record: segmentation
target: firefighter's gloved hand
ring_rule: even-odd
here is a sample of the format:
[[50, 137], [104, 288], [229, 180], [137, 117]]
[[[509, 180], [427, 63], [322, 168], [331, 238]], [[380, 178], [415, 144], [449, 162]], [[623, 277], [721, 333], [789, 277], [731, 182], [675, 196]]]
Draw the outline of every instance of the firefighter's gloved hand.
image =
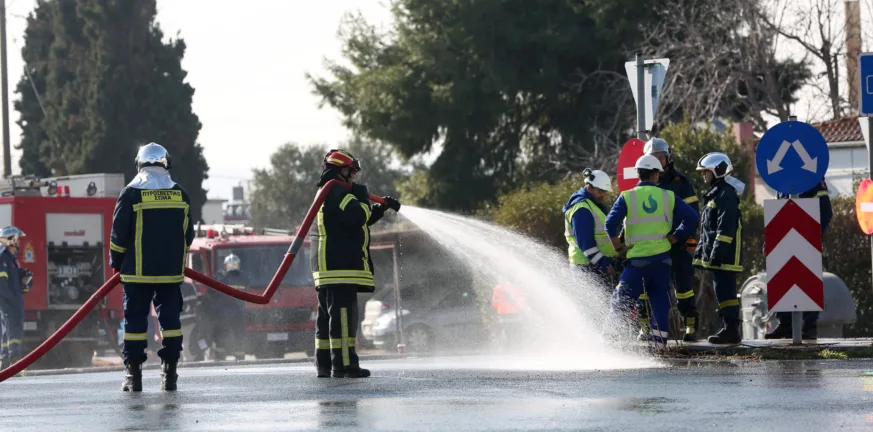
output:
[[352, 189], [353, 194], [359, 201], [369, 203], [370, 199], [370, 194], [368, 189], [366, 185], [358, 184], [353, 184]]
[[386, 196], [382, 197], [386, 204], [387, 208], [394, 210], [395, 212], [399, 212], [399, 211], [401, 207], [401, 203], [396, 199], [390, 196]]
[[19, 268], [19, 274], [22, 288], [22, 292], [26, 293], [30, 291], [32, 286], [32, 279], [33, 273], [27, 269]]

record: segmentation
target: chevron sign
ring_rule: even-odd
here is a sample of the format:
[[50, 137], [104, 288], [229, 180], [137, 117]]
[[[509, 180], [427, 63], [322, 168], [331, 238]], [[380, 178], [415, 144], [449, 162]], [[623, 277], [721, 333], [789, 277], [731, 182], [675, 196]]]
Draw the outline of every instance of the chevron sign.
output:
[[765, 226], [765, 245], [768, 307], [771, 312], [822, 311], [824, 307], [824, 300], [822, 274], [822, 247], [819, 198], [802, 198], [783, 200], [765, 200], [764, 206]]

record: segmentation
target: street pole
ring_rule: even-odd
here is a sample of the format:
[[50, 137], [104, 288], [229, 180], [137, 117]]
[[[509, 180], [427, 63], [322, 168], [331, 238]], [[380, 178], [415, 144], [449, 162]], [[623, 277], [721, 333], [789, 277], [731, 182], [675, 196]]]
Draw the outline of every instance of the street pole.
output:
[[636, 56], [637, 78], [637, 132], [638, 138], [644, 141], [647, 140], [645, 125], [645, 68], [644, 57], [642, 53], [638, 53]]
[[[802, 327], [803, 321], [802, 312], [796, 311], [791, 311], [792, 323], [792, 333], [793, 345], [802, 345]], [[789, 121], [797, 121], [797, 116], [793, 115], [789, 115]], [[798, 198], [800, 194], [793, 194], [789, 195], [790, 199]]]
[[0, 0], [0, 51], [0, 77], [2, 89], [0, 89], [0, 103], [2, 103], [3, 150], [3, 163], [4, 177], [8, 179], [11, 175], [11, 150], [9, 124], [9, 116], [8, 81], [7, 58], [6, 27], [6, 0]]
[[[868, 167], [868, 178], [873, 179], [873, 151], [870, 149], [873, 148], [873, 142], [870, 141], [873, 140], [873, 118], [867, 115], [867, 130], [868, 134], [867, 145]], [[871, 259], [873, 259], [873, 237], [871, 237]], [[870, 266], [873, 268], [873, 265]]]

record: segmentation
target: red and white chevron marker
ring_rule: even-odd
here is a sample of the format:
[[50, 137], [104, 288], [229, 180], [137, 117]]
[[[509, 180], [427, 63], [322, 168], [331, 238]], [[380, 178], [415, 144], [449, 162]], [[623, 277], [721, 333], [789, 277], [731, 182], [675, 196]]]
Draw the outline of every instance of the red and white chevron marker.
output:
[[773, 312], [823, 311], [824, 306], [821, 228], [819, 198], [798, 198], [785, 200], [765, 200], [764, 206], [765, 226], [765, 243], [768, 308]]

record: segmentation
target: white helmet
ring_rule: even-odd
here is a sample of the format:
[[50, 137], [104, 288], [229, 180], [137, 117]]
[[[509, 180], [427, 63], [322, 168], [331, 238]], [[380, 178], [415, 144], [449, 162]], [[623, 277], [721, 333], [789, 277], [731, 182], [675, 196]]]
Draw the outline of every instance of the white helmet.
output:
[[710, 170], [716, 178], [723, 178], [734, 170], [729, 157], [723, 153], [717, 152], [705, 154], [698, 162], [696, 170], [699, 171]]
[[672, 155], [670, 151], [668, 143], [662, 138], [653, 137], [649, 141], [645, 143], [644, 148], [644, 154], [652, 154], [661, 152], [665, 153], [668, 163], [672, 163]]
[[587, 168], [582, 172], [585, 177], [584, 182], [586, 185], [590, 185], [594, 187], [608, 192], [612, 192], [612, 186], [611, 181], [609, 177], [604, 171], [598, 170], [594, 170]]
[[136, 169], [138, 170], [148, 166], [158, 166], [168, 170], [170, 169], [171, 165], [170, 157], [166, 149], [161, 145], [152, 142], [141, 147], [138, 151], [135, 160]]
[[659, 171], [660, 172], [664, 170], [659, 160], [653, 155], [645, 154], [638, 159], [635, 164], [634, 167], [638, 169], [643, 169]]
[[26, 234], [18, 228], [14, 226], [8, 226], [1, 229], [0, 232], [0, 244], [7, 246], [18, 246], [18, 241], [20, 236], [25, 236]]
[[234, 271], [239, 271], [241, 267], [241, 260], [235, 254], [229, 254], [224, 260], [225, 269], [227, 272]]

